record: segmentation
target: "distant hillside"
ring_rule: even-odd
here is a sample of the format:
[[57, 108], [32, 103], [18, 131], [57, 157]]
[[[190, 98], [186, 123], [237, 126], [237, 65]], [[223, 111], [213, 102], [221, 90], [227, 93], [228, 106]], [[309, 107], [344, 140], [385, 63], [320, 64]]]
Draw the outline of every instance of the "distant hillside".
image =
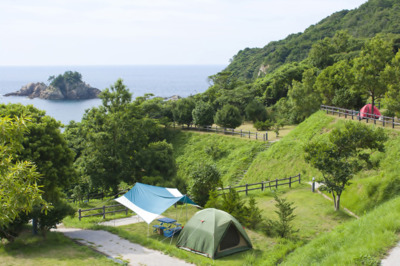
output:
[[400, 33], [400, 1], [396, 0], [371, 0], [356, 9], [350, 11], [346, 10], [337, 12], [322, 20], [316, 24], [309, 27], [302, 33], [291, 34], [283, 40], [271, 42], [262, 48], [247, 48], [238, 52], [233, 58], [233, 60], [226, 70], [232, 72], [233, 76], [246, 80], [253, 80], [260, 75], [271, 72], [279, 66], [285, 63], [300, 61], [306, 58], [313, 44], [317, 41], [327, 37], [332, 37], [338, 30], [347, 30], [350, 35], [357, 38], [370, 38], [374, 36], [378, 33]]

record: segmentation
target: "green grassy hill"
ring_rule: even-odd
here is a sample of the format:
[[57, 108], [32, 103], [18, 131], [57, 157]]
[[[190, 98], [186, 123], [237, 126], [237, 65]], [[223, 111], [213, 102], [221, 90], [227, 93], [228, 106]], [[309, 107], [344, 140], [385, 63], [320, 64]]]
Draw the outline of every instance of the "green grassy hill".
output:
[[[310, 117], [294, 129], [285, 137], [281, 140], [277, 142], [269, 149], [260, 153], [253, 161], [241, 182], [242, 184], [260, 182], [260, 181], [291, 176], [301, 173], [302, 180], [309, 181], [314, 177], [321, 177], [320, 172], [311, 167], [305, 162], [303, 148], [304, 144], [317, 137], [324, 137], [324, 133], [329, 132], [331, 129], [342, 126], [346, 120], [328, 115], [320, 111]], [[356, 175], [349, 187], [347, 187], [342, 197], [342, 204], [359, 215], [361, 215], [375, 207], [379, 204], [392, 198], [400, 193], [400, 171], [399, 167], [400, 149], [400, 138], [397, 130], [387, 129], [386, 131], [390, 137], [385, 146], [387, 150], [383, 153], [376, 152], [371, 159], [375, 161], [380, 160], [379, 168], [373, 170], [363, 171]], [[355, 120], [354, 123], [360, 123]]]
[[254, 158], [259, 152], [263, 150], [266, 146], [264, 142], [213, 134], [204, 134], [192, 132], [178, 132], [172, 140], [175, 156], [178, 167], [178, 176], [187, 180], [193, 170], [200, 164], [215, 164], [221, 174], [224, 185], [228, 185], [232, 183], [242, 176], [252, 162]]

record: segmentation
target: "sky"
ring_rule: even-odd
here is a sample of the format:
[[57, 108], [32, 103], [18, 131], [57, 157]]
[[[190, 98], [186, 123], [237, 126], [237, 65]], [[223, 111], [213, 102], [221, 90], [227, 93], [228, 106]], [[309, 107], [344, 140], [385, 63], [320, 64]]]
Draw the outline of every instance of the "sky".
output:
[[227, 65], [232, 57], [240, 50], [250, 47], [263, 47], [271, 41], [277, 41], [292, 33], [302, 32], [308, 27], [335, 12], [345, 9], [355, 9], [367, 0], [182, 0], [8, 0], [0, 0], [0, 66], [94, 65]]

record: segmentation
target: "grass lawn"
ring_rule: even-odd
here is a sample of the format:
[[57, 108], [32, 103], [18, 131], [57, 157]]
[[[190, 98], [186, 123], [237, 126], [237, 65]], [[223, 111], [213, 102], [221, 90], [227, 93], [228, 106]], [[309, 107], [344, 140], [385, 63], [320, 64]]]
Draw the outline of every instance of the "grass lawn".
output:
[[47, 235], [46, 239], [40, 236], [33, 236], [30, 231], [25, 231], [12, 243], [0, 244], [0, 265], [22, 265], [26, 266], [31, 265], [51, 266], [56, 265], [69, 265], [73, 266], [80, 265], [120, 265], [102, 255], [97, 253], [85, 246], [78, 245], [60, 233], [50, 232]]
[[[103, 220], [99, 218], [82, 219], [81, 223], [77, 218], [69, 218], [65, 219], [64, 224], [68, 226], [107, 230], [131, 241], [153, 249], [160, 250], [167, 254], [180, 258], [197, 265], [244, 265], [261, 264], [272, 265], [282, 261], [289, 253], [313, 239], [322, 233], [327, 232], [331, 230], [338, 225], [353, 218], [342, 212], [335, 212], [331, 203], [318, 194], [310, 192], [309, 185], [294, 185], [292, 189], [279, 187], [279, 193], [290, 201], [294, 202], [296, 218], [294, 222], [294, 227], [300, 230], [296, 236], [290, 240], [269, 237], [260, 231], [246, 230], [253, 244], [253, 250], [239, 253], [226, 257], [214, 260], [179, 249], [175, 247], [176, 238], [171, 239], [155, 234], [152, 229], [152, 225], [157, 223], [156, 221], [149, 225], [145, 223], [134, 224], [118, 227], [99, 226], [98, 222]], [[267, 191], [263, 192], [259, 191], [253, 191], [249, 194], [254, 196], [258, 205], [262, 210], [263, 217], [271, 219], [276, 219], [273, 195], [272, 191]], [[170, 207], [163, 215], [177, 220], [184, 225], [198, 210], [197, 207], [187, 206]], [[242, 192], [242, 197], [247, 198]]]

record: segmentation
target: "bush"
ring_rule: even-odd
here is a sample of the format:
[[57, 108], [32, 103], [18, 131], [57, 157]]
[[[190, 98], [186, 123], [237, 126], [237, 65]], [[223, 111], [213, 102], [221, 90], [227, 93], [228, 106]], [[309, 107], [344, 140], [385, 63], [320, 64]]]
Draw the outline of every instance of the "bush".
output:
[[196, 126], [201, 126], [203, 127], [212, 125], [214, 121], [214, 110], [210, 104], [202, 101], [198, 101], [200, 102], [197, 102], [195, 107], [192, 112], [193, 122]]
[[218, 170], [215, 165], [204, 164], [197, 167], [198, 168], [192, 172], [191, 176], [191, 184], [190, 188], [189, 193], [193, 198], [193, 199], [198, 205], [203, 206], [208, 202], [209, 196], [210, 191], [214, 190], [220, 183], [220, 174]]
[[265, 121], [267, 118], [267, 113], [264, 105], [258, 101], [257, 100], [253, 100], [247, 105], [245, 109], [246, 117], [249, 120], [253, 121], [253, 123], [257, 121]]
[[234, 217], [244, 226], [253, 229], [260, 225], [262, 221], [261, 210], [256, 206], [256, 202], [254, 197], [250, 197], [247, 207], [246, 205], [246, 200], [241, 199], [238, 193], [232, 188], [228, 193], [224, 193], [221, 197], [218, 197], [218, 192], [215, 190], [210, 192], [209, 200], [205, 206], [205, 208], [214, 208], [219, 209], [231, 214]]
[[267, 120], [263, 122], [262, 121], [258, 121], [254, 123], [254, 128], [255, 128], [259, 131], [264, 130], [262, 131], [270, 130], [273, 125], [274, 125], [272, 121]]
[[222, 109], [218, 110], [215, 116], [214, 121], [217, 125], [227, 128], [235, 128], [241, 125], [243, 121], [238, 108], [229, 104], [225, 104]]

